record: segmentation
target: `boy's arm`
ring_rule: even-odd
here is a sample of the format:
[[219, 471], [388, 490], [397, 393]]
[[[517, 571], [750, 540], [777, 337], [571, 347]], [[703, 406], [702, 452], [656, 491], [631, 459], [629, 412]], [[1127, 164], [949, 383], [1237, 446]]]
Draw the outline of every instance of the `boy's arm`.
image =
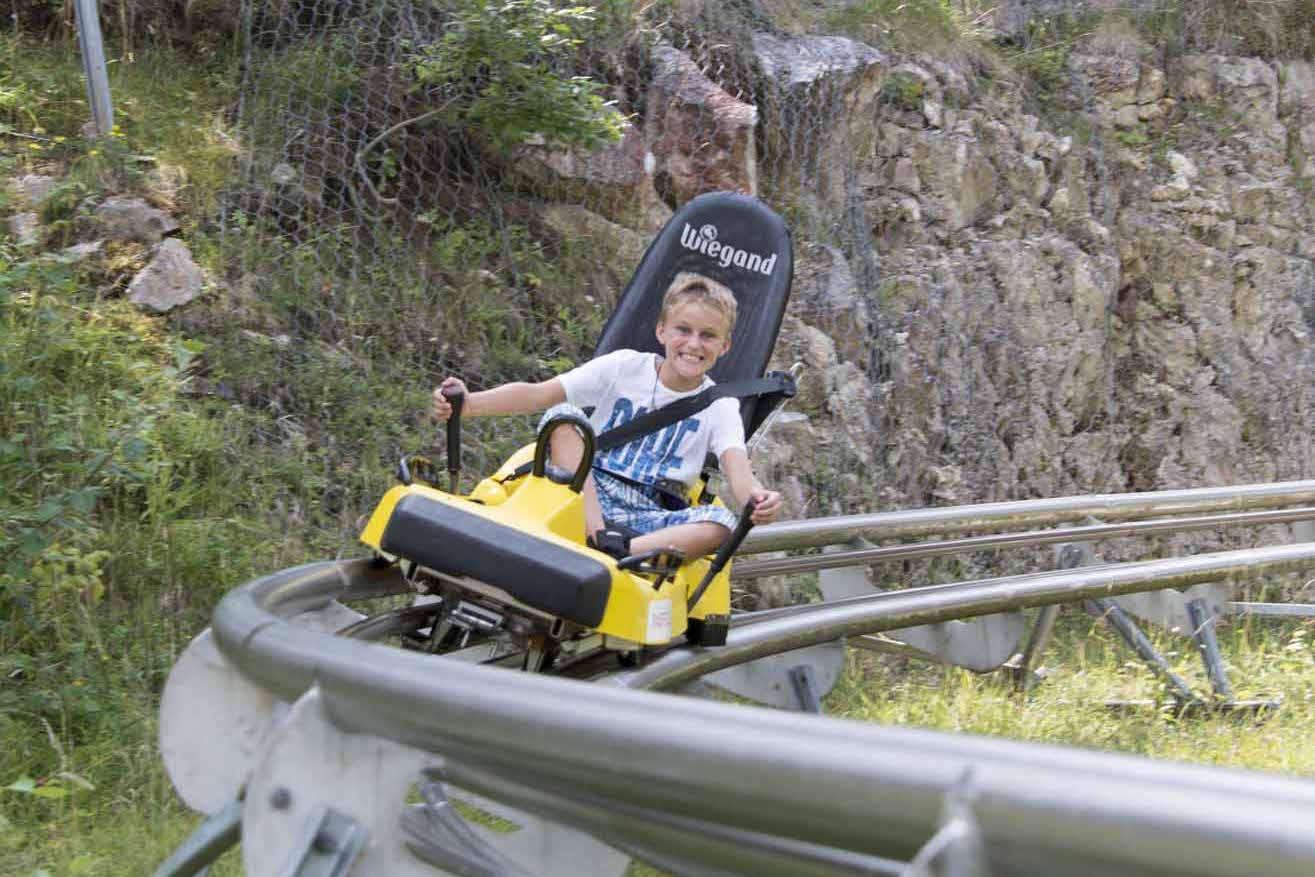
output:
[[473, 416], [530, 414], [566, 401], [566, 390], [557, 378], [537, 383], [515, 382], [504, 384], [487, 390], [471, 393], [466, 391], [464, 384], [457, 378], [446, 378], [440, 387], [434, 390], [434, 413], [437, 419], [445, 420], [451, 415], [451, 405], [442, 394], [443, 389], [454, 387], [465, 393], [465, 400], [461, 414]]
[[721, 468], [735, 502], [742, 508], [749, 499], [753, 499], [756, 503], [752, 519], [755, 524], [766, 524], [775, 520], [782, 506], [782, 498], [780, 492], [769, 490], [764, 487], [753, 474], [746, 450], [742, 447], [732, 447], [723, 452], [720, 459]]

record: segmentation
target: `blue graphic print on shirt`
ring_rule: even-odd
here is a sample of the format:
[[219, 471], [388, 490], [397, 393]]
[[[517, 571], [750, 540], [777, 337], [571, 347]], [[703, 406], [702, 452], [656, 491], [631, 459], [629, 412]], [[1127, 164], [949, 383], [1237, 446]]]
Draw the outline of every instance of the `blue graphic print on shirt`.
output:
[[[701, 425], [698, 419], [688, 418], [604, 453], [594, 463], [600, 468], [637, 482], [651, 484], [665, 477], [670, 470], [679, 470], [684, 458], [674, 453], [687, 436], [697, 432]], [[623, 397], [617, 399], [603, 432], [624, 424], [649, 410], [647, 406], [634, 407], [630, 400]]]

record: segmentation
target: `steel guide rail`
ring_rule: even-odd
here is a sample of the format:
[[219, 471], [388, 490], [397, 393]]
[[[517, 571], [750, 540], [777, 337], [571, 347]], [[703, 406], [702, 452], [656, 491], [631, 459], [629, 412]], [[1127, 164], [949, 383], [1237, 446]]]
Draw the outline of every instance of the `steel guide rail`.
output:
[[781, 615], [779, 609], [756, 623], [734, 624], [723, 647], [700, 650], [674, 650], [645, 667], [613, 676], [612, 681], [633, 688], [670, 689], [724, 667], [849, 636], [1039, 606], [1077, 602], [1088, 599], [1195, 585], [1228, 578], [1309, 568], [1315, 561], [1315, 542], [1065, 570], [885, 592], [872, 596], [803, 606]]
[[840, 636], [1025, 607], [1315, 565], [1315, 543], [934, 587], [813, 606], [734, 626], [725, 648], [676, 650], [607, 686], [498, 670], [341, 638], [294, 625], [277, 617], [328, 602], [405, 591], [398, 572], [362, 561], [308, 565], [259, 579], [228, 594], [213, 616], [216, 642], [240, 672], [284, 697], [294, 698], [315, 682], [331, 720], [345, 732], [376, 735], [440, 754], [443, 777], [474, 791], [585, 829], [622, 848], [708, 864], [722, 871], [779, 875], [881, 873], [883, 861], [911, 859], [942, 826], [947, 800], [970, 812], [990, 869], [999, 874], [1288, 875], [1315, 873], [1314, 783], [1281, 777], [756, 709], [627, 689], [667, 687], [721, 667]]
[[799, 549], [845, 543], [861, 538], [872, 541], [1047, 526], [1096, 518], [1103, 522], [1122, 522], [1175, 515], [1193, 515], [1256, 510], [1315, 504], [1315, 479], [1274, 483], [1150, 492], [1077, 496], [815, 518], [764, 525], [751, 530], [738, 552], [742, 554]]
[[1293, 508], [1136, 521], [1120, 524], [1100, 524], [978, 536], [957, 539], [875, 547], [810, 555], [742, 561], [731, 568], [735, 580], [746, 580], [773, 575], [802, 573], [885, 561], [944, 555], [1005, 546], [1029, 546], [1160, 533], [1175, 533], [1235, 526], [1259, 526], [1297, 522], [1315, 519], [1315, 507]]

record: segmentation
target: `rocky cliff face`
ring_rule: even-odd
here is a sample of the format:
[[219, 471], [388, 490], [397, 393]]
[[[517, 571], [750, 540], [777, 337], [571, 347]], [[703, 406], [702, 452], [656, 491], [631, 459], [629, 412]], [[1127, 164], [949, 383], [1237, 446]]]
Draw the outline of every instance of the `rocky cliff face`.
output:
[[[858, 194], [880, 270], [876, 288], [854, 289], [841, 253], [803, 241], [796, 314], [780, 344], [779, 362], [802, 358], [813, 366], [801, 406], [811, 415], [763, 450], [780, 483], [800, 478], [799, 459], [816, 460], [813, 483], [795, 485], [806, 515], [833, 510], [808, 499], [817, 489], [855, 509], [974, 502], [1091, 492], [1159, 489], [1309, 477], [1312, 470], [1312, 331], [1315, 327], [1315, 80], [1312, 65], [1223, 56], [1184, 56], [1160, 67], [1133, 44], [1121, 53], [1073, 54], [1061, 123], [1027, 114], [1013, 89], [975, 85], [934, 60], [887, 61], [879, 72], [883, 99], [845, 122], [864, 139], [849, 143]], [[808, 309], [822, 295], [841, 306]]]

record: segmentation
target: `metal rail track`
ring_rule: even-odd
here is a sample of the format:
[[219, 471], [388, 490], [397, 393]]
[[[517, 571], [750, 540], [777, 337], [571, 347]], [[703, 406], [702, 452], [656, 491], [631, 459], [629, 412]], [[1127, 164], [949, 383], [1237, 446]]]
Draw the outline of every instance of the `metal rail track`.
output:
[[860, 538], [874, 541], [1049, 526], [1095, 518], [1103, 522], [1122, 522], [1178, 515], [1194, 515], [1315, 505], [1315, 479], [1277, 483], [1153, 492], [1078, 496], [816, 518], [765, 525], [750, 531], [738, 553], [746, 554], [843, 544]]
[[[604, 678], [601, 686], [513, 673], [359, 642], [409, 631], [425, 609], [397, 610], [355, 625], [355, 642], [290, 624], [286, 618], [333, 604], [409, 592], [397, 570], [366, 561], [313, 564], [260, 578], [230, 594], [215, 613], [215, 638], [242, 674], [289, 702], [308, 690], [339, 732], [366, 732], [443, 754], [442, 779], [592, 833], [616, 847], [680, 873], [810, 874], [907, 873], [937, 857], [957, 875], [988, 867], [1010, 874], [1294, 874], [1315, 871], [1315, 841], [1297, 829], [1315, 796], [1311, 783], [997, 741], [897, 730], [630, 693], [622, 689], [670, 689], [726, 667], [836, 639], [951, 619], [1313, 566], [1315, 544], [956, 583], [736, 616], [725, 648], [673, 648], [621, 674], [605, 659], [578, 661], [565, 675]], [[760, 528], [750, 536], [746, 551], [795, 550], [845, 542], [1018, 529], [1098, 518], [1102, 523], [737, 563], [737, 579], [995, 547], [1307, 520], [1315, 516], [1315, 480], [1269, 485], [1028, 501], [791, 522]], [[195, 873], [238, 836], [232, 808], [226, 808], [156, 873], [176, 877]]]
[[277, 617], [327, 603], [400, 592], [406, 585], [395, 571], [362, 561], [305, 566], [257, 580], [232, 592], [216, 610], [214, 632], [224, 653], [243, 674], [290, 700], [315, 684], [326, 715], [342, 733], [375, 735], [439, 754], [442, 780], [587, 831], [617, 846], [685, 873], [852, 875], [889, 872], [890, 861], [908, 861], [955, 825], [953, 849], [977, 848], [983, 865], [1004, 874], [1291, 875], [1315, 872], [1315, 836], [1308, 830], [1315, 783], [1012, 742], [882, 727], [625, 690], [669, 688], [718, 668], [842, 636], [1100, 595], [1118, 594], [1315, 566], [1315, 543], [931, 587], [748, 617], [734, 627], [725, 648], [674, 649], [650, 665], [594, 685], [482, 667], [340, 638], [299, 627]]
[[968, 537], [959, 539], [874, 547], [830, 553], [738, 562], [731, 569], [735, 580], [747, 580], [772, 575], [803, 573], [885, 561], [944, 555], [1005, 546], [1021, 547], [1129, 536], [1184, 532], [1239, 526], [1259, 526], [1315, 520], [1315, 507], [1296, 508], [1143, 520], [1119, 524], [1100, 524]]

